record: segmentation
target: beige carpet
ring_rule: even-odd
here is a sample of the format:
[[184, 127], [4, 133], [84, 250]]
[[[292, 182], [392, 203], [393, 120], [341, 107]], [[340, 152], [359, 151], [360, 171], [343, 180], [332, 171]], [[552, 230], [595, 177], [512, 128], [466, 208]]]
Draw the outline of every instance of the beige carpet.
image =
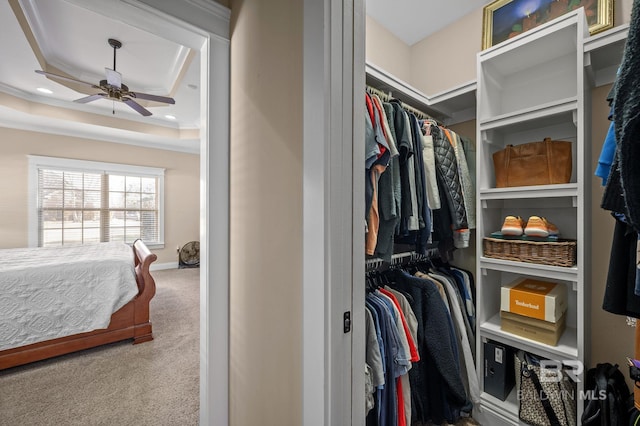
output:
[[199, 406], [199, 269], [183, 269], [153, 272], [158, 291], [151, 303], [151, 317], [155, 341], [133, 346], [129, 341], [117, 343], [0, 372], [0, 425], [197, 425]]

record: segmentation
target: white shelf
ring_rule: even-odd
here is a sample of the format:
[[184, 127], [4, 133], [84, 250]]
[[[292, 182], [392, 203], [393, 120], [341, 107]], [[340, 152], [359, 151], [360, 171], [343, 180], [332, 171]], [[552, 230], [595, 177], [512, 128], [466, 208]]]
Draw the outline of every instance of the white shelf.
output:
[[[524, 55], [524, 52], [531, 53], [531, 46], [536, 47], [543, 43], [542, 47], [546, 47], [548, 49], [540, 49], [540, 53], [541, 57], [549, 57], [548, 53], [563, 49], [555, 49], [554, 42], [565, 39], [564, 34], [570, 26], [576, 25], [579, 16], [584, 16], [582, 13], [575, 11], [566, 14], [515, 37], [483, 51], [479, 55], [483, 61], [487, 61], [491, 60], [495, 57], [504, 57], [515, 52], [523, 52], [524, 59], [535, 62], [535, 58], [526, 58], [530, 55]], [[571, 49], [570, 45], [567, 49]]]
[[480, 53], [480, 57], [485, 64], [491, 66], [496, 76], [504, 77], [516, 74], [522, 71], [539, 65], [542, 59], [546, 61], [552, 61], [560, 57], [571, 54], [576, 51], [576, 27], [578, 18], [576, 13], [569, 13], [561, 17], [527, 32], [513, 39], [497, 45]]
[[553, 279], [571, 282], [577, 282], [579, 269], [576, 267], [564, 267], [521, 262], [490, 258], [483, 256], [479, 258], [479, 268], [517, 274], [523, 274], [536, 277]]
[[577, 333], [575, 328], [567, 327], [556, 346], [552, 346], [506, 332], [502, 331], [500, 326], [501, 322], [500, 314], [499, 313], [480, 325], [481, 337], [497, 341], [519, 349], [536, 354], [545, 358], [554, 359], [578, 359], [577, 338]]
[[619, 44], [624, 45], [628, 36], [629, 28], [629, 24], [627, 23], [589, 37], [585, 38], [584, 43], [584, 52], [586, 53], [600, 51], [605, 51]]
[[495, 413], [499, 413], [502, 417], [506, 417], [510, 421], [520, 425], [519, 416], [518, 418], [519, 404], [517, 398], [517, 390], [514, 388], [503, 402], [502, 400], [482, 391], [481, 398], [481, 403]]
[[557, 100], [540, 105], [484, 119], [480, 121], [480, 130], [483, 131], [500, 128], [504, 132], [514, 133], [529, 130], [538, 127], [549, 127], [567, 121], [573, 121], [573, 114], [577, 109], [577, 97], [571, 97], [563, 99]]
[[480, 189], [480, 200], [495, 200], [518, 199], [543, 198], [578, 197], [578, 183], [567, 183], [569, 184], [542, 185], [519, 187]]
[[591, 76], [592, 84], [597, 87], [615, 82], [617, 68], [620, 66], [629, 29], [629, 24], [625, 24], [587, 38], [584, 43], [584, 51], [586, 55], [586, 68], [589, 75]]

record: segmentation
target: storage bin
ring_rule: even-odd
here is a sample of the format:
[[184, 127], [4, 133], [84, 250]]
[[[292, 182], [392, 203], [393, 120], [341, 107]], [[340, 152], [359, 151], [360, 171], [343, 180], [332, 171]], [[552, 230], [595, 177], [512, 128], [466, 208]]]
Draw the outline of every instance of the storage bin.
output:
[[576, 262], [576, 252], [577, 245], [576, 240], [564, 239], [552, 242], [545, 242], [518, 240], [509, 240], [485, 237], [483, 239], [483, 253], [484, 257], [515, 261], [566, 267], [574, 266]]

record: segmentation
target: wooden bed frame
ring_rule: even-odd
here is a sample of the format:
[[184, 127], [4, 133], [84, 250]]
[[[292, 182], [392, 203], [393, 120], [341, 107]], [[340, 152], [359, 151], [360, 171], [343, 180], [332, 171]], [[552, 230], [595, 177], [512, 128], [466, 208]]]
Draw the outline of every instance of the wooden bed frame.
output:
[[133, 338], [133, 345], [153, 340], [151, 323], [149, 319], [149, 304], [156, 291], [155, 282], [149, 271], [150, 264], [157, 260], [157, 256], [151, 252], [141, 240], [136, 240], [133, 245], [136, 279], [139, 291], [136, 297], [112, 315], [108, 328], [64, 337], [6, 350], [0, 352], [0, 370], [54, 357], [102, 345]]

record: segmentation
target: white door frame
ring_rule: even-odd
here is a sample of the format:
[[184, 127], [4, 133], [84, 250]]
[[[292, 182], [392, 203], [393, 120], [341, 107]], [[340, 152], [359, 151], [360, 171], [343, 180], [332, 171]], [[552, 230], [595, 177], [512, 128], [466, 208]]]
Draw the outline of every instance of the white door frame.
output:
[[[364, 194], [364, 39], [365, 11], [364, 0], [304, 0], [303, 81], [304, 132], [303, 137], [303, 229], [303, 422], [304, 426], [364, 425], [364, 203], [364, 198], [353, 194]], [[343, 315], [346, 311], [351, 313], [352, 332], [344, 333]]]
[[229, 168], [230, 50], [230, 10], [212, 1], [206, 0], [123, 0], [115, 1], [93, 0], [65, 0], [100, 14], [166, 38], [199, 51], [201, 56], [201, 76], [200, 87], [201, 109], [200, 148], [200, 245], [201, 253], [200, 276], [200, 425], [227, 426], [229, 422]]

